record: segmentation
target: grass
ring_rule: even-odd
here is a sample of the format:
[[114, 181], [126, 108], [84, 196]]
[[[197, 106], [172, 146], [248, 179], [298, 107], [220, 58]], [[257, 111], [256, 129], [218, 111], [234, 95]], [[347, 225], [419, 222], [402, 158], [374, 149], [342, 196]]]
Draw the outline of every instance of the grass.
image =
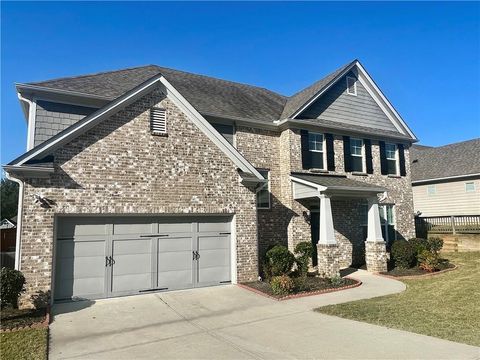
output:
[[317, 311], [322, 313], [408, 331], [472, 345], [480, 346], [480, 252], [472, 252], [468, 253], [455, 253], [443, 254], [453, 263], [458, 265], [458, 269], [431, 277], [415, 279], [402, 280], [407, 286], [407, 290], [401, 293], [387, 296], [318, 308]]
[[47, 359], [47, 335], [48, 333], [46, 328], [38, 329], [24, 330], [13, 332], [0, 334], [1, 339], [0, 346], [0, 356], [2, 360], [28, 360], [42, 360]]

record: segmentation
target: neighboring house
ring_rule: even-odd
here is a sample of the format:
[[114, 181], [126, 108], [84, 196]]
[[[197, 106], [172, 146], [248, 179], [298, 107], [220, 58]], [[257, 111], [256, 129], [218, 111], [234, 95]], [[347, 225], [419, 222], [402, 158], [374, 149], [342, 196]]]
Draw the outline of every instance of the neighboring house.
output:
[[480, 139], [471, 140], [438, 147], [431, 147], [420, 145], [413, 145], [410, 154], [412, 174], [412, 183], [415, 213], [419, 213], [421, 217], [465, 215], [480, 215]]
[[414, 224], [409, 149], [416, 138], [359, 62], [355, 60], [290, 97], [262, 88], [151, 65], [123, 70], [17, 85], [17, 90], [28, 121], [28, 151], [4, 167], [9, 177], [20, 183], [21, 242], [16, 265], [26, 276], [27, 295], [53, 290], [53, 299], [96, 298], [255, 280], [259, 275], [262, 257], [270, 245], [281, 243], [292, 249], [301, 241], [317, 242], [319, 272], [328, 276], [337, 275], [339, 268], [366, 262], [369, 271], [383, 271], [386, 267], [386, 240], [414, 237]]

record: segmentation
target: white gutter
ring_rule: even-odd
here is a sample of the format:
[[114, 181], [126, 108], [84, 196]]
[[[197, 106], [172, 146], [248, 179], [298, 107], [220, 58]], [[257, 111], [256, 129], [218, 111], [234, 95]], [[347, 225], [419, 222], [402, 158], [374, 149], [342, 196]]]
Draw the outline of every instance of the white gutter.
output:
[[8, 172], [5, 172], [6, 178], [19, 184], [18, 202], [17, 213], [17, 222], [16, 237], [15, 260], [15, 269], [20, 271], [21, 269], [20, 255], [21, 247], [22, 221], [23, 200], [24, 194], [24, 184], [21, 180], [11, 176]]
[[23, 105], [24, 110], [24, 114], [27, 119], [28, 130], [27, 131], [27, 144], [26, 149], [28, 151], [34, 147], [35, 121], [36, 123], [36, 102], [24, 97], [23, 97], [21, 93], [17, 93], [18, 99], [28, 105], [28, 114]]

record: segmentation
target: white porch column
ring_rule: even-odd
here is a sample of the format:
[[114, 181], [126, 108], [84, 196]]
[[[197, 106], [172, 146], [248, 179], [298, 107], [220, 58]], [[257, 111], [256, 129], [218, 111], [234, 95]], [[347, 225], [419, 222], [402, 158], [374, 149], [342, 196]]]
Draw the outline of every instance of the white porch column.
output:
[[318, 196], [320, 201], [319, 212], [320, 219], [319, 224], [319, 240], [317, 246], [318, 272], [320, 276], [328, 278], [336, 277], [340, 275], [339, 258], [339, 248], [335, 238], [334, 226], [330, 198], [326, 195], [322, 194]]
[[387, 271], [387, 263], [386, 244], [382, 235], [380, 218], [379, 213], [378, 200], [376, 197], [368, 198], [368, 227], [367, 238], [365, 244], [365, 253], [367, 269], [370, 272], [378, 273]]
[[374, 198], [368, 198], [368, 224], [367, 241], [376, 242], [384, 242], [382, 234], [380, 218], [379, 211], [378, 200], [375, 196]]
[[332, 214], [330, 197], [323, 194], [318, 196], [320, 200], [319, 213], [320, 218], [319, 225], [319, 244], [323, 244], [330, 245], [336, 244], [334, 229], [333, 218]]

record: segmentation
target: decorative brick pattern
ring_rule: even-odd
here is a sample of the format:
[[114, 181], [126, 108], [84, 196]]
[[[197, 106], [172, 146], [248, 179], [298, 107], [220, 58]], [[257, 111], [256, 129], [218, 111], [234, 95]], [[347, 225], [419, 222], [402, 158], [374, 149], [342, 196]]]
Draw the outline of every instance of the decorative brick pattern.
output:
[[[26, 292], [22, 300], [27, 303], [32, 295], [50, 291], [52, 278], [52, 260], [55, 216], [67, 214], [175, 214], [181, 213], [236, 214], [236, 227], [238, 281], [256, 280], [258, 274], [257, 235], [255, 192], [240, 183], [236, 167], [173, 103], [155, 90], [68, 144], [55, 151], [55, 173], [45, 179], [25, 179], [23, 218], [21, 268], [26, 278]], [[154, 136], [150, 134], [149, 117], [149, 108], [155, 105], [167, 109], [168, 125], [168, 136]], [[55, 204], [47, 210], [34, 202], [34, 196], [37, 192]]]
[[318, 264], [318, 275], [329, 278], [340, 276], [340, 257], [339, 259], [340, 252], [340, 248], [338, 244], [317, 244]]
[[374, 273], [385, 272], [387, 271], [387, 261], [386, 246], [384, 242], [365, 241], [365, 256], [366, 260], [367, 270]]

